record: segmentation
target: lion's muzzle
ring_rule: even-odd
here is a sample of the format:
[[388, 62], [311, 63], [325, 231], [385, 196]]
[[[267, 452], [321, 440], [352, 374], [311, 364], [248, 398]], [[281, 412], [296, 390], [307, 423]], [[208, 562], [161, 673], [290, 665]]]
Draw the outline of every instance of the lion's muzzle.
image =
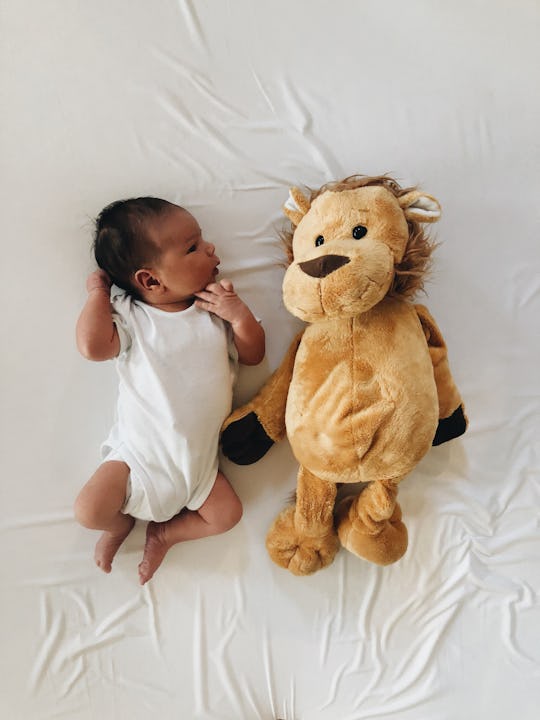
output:
[[349, 258], [341, 255], [329, 254], [307, 261], [299, 263], [299, 267], [303, 272], [312, 277], [319, 278], [325, 277], [344, 265], [350, 262]]

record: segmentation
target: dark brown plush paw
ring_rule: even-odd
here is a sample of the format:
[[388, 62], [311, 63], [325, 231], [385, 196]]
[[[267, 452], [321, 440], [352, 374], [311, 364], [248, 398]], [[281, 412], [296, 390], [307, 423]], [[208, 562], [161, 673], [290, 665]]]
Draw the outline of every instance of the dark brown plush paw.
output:
[[227, 426], [221, 437], [221, 443], [223, 454], [233, 462], [240, 465], [246, 465], [254, 463], [264, 456], [274, 442], [266, 433], [255, 412], [250, 413]]
[[438, 427], [432, 443], [433, 446], [439, 445], [445, 442], [453, 439], [465, 433], [468, 423], [468, 422], [464, 413], [463, 405], [460, 405], [451, 416], [439, 420]]

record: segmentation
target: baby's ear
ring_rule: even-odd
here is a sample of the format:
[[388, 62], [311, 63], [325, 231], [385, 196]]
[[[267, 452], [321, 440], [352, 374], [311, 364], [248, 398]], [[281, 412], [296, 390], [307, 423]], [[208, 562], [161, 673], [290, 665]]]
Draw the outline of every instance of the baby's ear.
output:
[[137, 270], [133, 276], [136, 287], [145, 292], [152, 292], [161, 287], [161, 284], [159, 280], [150, 270], [145, 269]]
[[303, 217], [308, 211], [310, 208], [310, 202], [297, 187], [292, 187], [289, 191], [289, 197], [286, 203], [283, 207], [284, 214], [290, 219], [293, 224], [297, 226]]
[[423, 223], [429, 223], [438, 221], [441, 216], [441, 207], [436, 198], [420, 191], [412, 191], [398, 198], [399, 205], [403, 210], [407, 220]]

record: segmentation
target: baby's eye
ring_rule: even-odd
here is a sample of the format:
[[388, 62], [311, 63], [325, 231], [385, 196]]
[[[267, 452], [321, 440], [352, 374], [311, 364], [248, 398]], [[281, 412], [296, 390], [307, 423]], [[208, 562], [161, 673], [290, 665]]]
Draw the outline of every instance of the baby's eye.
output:
[[319, 235], [315, 240], [315, 246], [321, 246], [323, 243], [324, 245], [324, 237], [321, 235]]
[[366, 235], [368, 231], [366, 227], [362, 225], [358, 225], [354, 227], [352, 231], [352, 235], [354, 239], [360, 239]]
[[190, 246], [187, 252], [190, 253], [194, 252], [196, 250], [197, 246], [196, 244], [192, 244], [194, 245]]

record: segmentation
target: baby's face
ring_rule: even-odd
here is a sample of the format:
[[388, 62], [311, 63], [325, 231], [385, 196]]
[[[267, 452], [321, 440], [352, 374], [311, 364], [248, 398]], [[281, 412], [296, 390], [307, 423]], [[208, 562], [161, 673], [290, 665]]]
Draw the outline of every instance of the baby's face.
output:
[[175, 207], [154, 223], [150, 231], [154, 241], [161, 249], [160, 257], [154, 264], [160, 279], [168, 294], [168, 301], [177, 302], [191, 299], [193, 295], [206, 287], [215, 278], [220, 260], [215, 254], [215, 246], [204, 240], [200, 227], [196, 219], [187, 211]]

